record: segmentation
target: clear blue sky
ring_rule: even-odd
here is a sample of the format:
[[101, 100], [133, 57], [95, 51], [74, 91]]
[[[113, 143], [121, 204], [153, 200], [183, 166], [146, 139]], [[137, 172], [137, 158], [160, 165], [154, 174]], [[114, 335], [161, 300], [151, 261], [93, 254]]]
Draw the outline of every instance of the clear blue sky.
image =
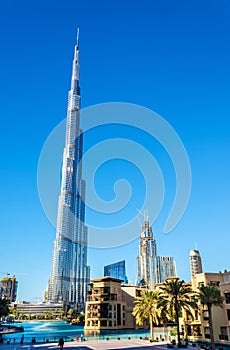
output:
[[[164, 214], [154, 223], [153, 228], [158, 244], [160, 255], [171, 255], [176, 259], [178, 276], [189, 281], [189, 251], [197, 245], [202, 257], [204, 270], [213, 272], [230, 268], [229, 259], [230, 170], [229, 161], [230, 139], [230, 106], [229, 102], [230, 90], [230, 4], [228, 0], [145, 0], [141, 1], [47, 0], [2, 1], [0, 15], [1, 49], [1, 82], [0, 87], [1, 135], [0, 139], [1, 171], [0, 229], [1, 235], [0, 271], [15, 273], [19, 283], [18, 299], [35, 301], [42, 298], [51, 270], [52, 247], [55, 236], [55, 230], [47, 219], [40, 204], [37, 189], [37, 166], [40, 153], [47, 136], [58, 123], [65, 118], [73, 54], [77, 27], [80, 27], [80, 47], [82, 107], [110, 101], [135, 103], [154, 110], [168, 121], [178, 133], [186, 148], [191, 164], [193, 181], [190, 201], [184, 216], [178, 226], [168, 235], [163, 234], [162, 225]], [[136, 260], [138, 240], [115, 249], [89, 249], [89, 261], [93, 278], [103, 274], [103, 266], [119, 260], [126, 259], [128, 278], [134, 283], [136, 276]], [[106, 176], [106, 171], [98, 174], [98, 193], [103, 195]], [[91, 141], [85, 137], [85, 149]], [[143, 138], [143, 144], [148, 143], [148, 139]]]

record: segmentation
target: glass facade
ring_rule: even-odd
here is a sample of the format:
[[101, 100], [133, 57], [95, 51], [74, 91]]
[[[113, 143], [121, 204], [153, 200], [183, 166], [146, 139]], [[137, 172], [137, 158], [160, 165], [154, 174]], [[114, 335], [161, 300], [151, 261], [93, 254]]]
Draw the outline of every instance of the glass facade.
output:
[[63, 154], [63, 160], [61, 190], [58, 201], [58, 206], [56, 234], [53, 251], [52, 271], [48, 289], [48, 300], [54, 302], [63, 302], [77, 304], [79, 310], [83, 310], [85, 305], [86, 293], [88, 282], [87, 253], [87, 228], [84, 223], [85, 219], [85, 183], [82, 179], [82, 168], [81, 164], [83, 144], [83, 136], [80, 127], [80, 98], [79, 75], [79, 60], [78, 39], [75, 48], [72, 72], [71, 88], [68, 94], [68, 106], [66, 126], [66, 133], [65, 146]]
[[163, 282], [169, 277], [176, 277], [176, 265], [174, 260], [173, 257], [167, 256], [169, 257], [158, 257], [159, 275], [159, 282]]
[[139, 246], [138, 250], [137, 263], [138, 270], [137, 283], [138, 286], [145, 286], [151, 289], [156, 287], [154, 286], [158, 281], [158, 266], [157, 249], [157, 245], [156, 241], [153, 236], [152, 228], [147, 220], [146, 220], [142, 229]]
[[125, 260], [121, 261], [108, 265], [104, 267], [104, 276], [108, 276], [122, 280], [123, 280], [123, 283], [126, 284], [128, 283], [128, 280], [126, 274]]
[[156, 239], [153, 236], [152, 228], [146, 219], [142, 230], [138, 249], [137, 264], [138, 273], [136, 282], [138, 286], [144, 286], [150, 289], [154, 289], [157, 282], [158, 283], [163, 282], [169, 277], [176, 276], [176, 265], [174, 259], [171, 257], [166, 257], [158, 256]]
[[202, 273], [202, 264], [200, 254], [198, 250], [191, 250], [190, 253], [190, 266], [191, 276], [195, 276], [197, 274]]

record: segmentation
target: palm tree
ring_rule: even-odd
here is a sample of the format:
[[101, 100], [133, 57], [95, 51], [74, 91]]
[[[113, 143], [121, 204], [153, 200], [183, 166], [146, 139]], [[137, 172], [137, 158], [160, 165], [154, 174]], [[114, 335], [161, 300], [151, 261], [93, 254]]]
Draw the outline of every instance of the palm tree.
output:
[[148, 319], [149, 320], [150, 328], [150, 339], [153, 340], [153, 323], [158, 324], [161, 318], [161, 310], [158, 306], [159, 298], [159, 293], [156, 291], [148, 290], [144, 290], [143, 292], [142, 290], [140, 296], [136, 297], [135, 298], [135, 306], [132, 313], [135, 317], [136, 319], [136, 323], [140, 325], [143, 325], [144, 321]]
[[223, 302], [224, 298], [222, 297], [219, 289], [215, 286], [208, 284], [207, 286], [201, 285], [199, 288], [199, 296], [200, 302], [202, 305], [207, 307], [208, 315], [208, 319], [210, 335], [210, 338], [212, 346], [212, 350], [215, 350], [215, 344], [213, 327], [212, 312], [212, 306], [223, 307]]
[[197, 308], [197, 303], [195, 298], [195, 294], [192, 290], [190, 286], [188, 285], [182, 280], [176, 278], [174, 279], [166, 280], [163, 285], [160, 289], [161, 303], [162, 310], [167, 314], [169, 318], [174, 320], [177, 326], [177, 337], [178, 345], [181, 345], [179, 319], [182, 313], [182, 309], [186, 311], [190, 315], [193, 317], [192, 310], [193, 309]]
[[73, 309], [70, 308], [67, 313], [67, 316], [66, 316], [68, 320], [71, 320], [72, 318], [73, 313]]
[[62, 320], [63, 320], [64, 314], [64, 310], [63, 309], [59, 309], [58, 312], [58, 318]]
[[0, 320], [3, 316], [7, 316], [8, 315], [10, 310], [9, 309], [9, 300], [5, 298], [0, 298]]

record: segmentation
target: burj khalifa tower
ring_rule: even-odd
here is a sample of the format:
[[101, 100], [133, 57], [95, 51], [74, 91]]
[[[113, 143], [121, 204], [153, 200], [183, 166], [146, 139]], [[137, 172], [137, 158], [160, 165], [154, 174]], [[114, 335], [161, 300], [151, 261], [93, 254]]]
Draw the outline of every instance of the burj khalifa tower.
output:
[[56, 238], [54, 242], [51, 277], [48, 284], [48, 300], [54, 302], [62, 302], [69, 305], [75, 305], [79, 311], [84, 310], [88, 281], [87, 252], [87, 228], [85, 224], [85, 183], [82, 179], [82, 166], [83, 134], [80, 128], [80, 103], [81, 99], [80, 95], [79, 76], [79, 29], [77, 35], [77, 40], [74, 51], [74, 56], [72, 70], [71, 88], [68, 94], [68, 106], [66, 124], [66, 131], [65, 146], [63, 154], [61, 189], [58, 201], [58, 207], [56, 231]]

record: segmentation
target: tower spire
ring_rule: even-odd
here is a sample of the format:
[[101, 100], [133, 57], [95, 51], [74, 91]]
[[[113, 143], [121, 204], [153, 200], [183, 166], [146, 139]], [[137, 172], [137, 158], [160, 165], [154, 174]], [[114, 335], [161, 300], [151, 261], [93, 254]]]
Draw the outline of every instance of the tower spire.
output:
[[76, 45], [76, 46], [78, 50], [79, 40], [79, 27], [77, 28], [77, 32]]
[[74, 64], [78, 63], [79, 57], [79, 28], [77, 28], [77, 32], [76, 41], [74, 56]]
[[87, 252], [87, 228], [85, 224], [85, 205], [84, 201], [85, 195], [85, 182], [82, 178], [82, 166], [81, 162], [82, 158], [83, 140], [83, 136], [80, 127], [80, 101], [81, 97], [80, 93], [79, 76], [79, 52], [78, 48], [79, 40], [79, 27], [77, 33], [77, 38], [74, 50], [74, 55], [71, 82], [71, 87], [68, 93], [68, 102], [66, 128], [66, 137], [63, 155], [61, 190], [59, 194], [56, 233], [56, 239], [54, 244], [52, 270], [48, 292], [48, 300], [54, 302], [62, 301], [68, 304], [76, 304], [79, 311], [84, 310], [88, 281]]

